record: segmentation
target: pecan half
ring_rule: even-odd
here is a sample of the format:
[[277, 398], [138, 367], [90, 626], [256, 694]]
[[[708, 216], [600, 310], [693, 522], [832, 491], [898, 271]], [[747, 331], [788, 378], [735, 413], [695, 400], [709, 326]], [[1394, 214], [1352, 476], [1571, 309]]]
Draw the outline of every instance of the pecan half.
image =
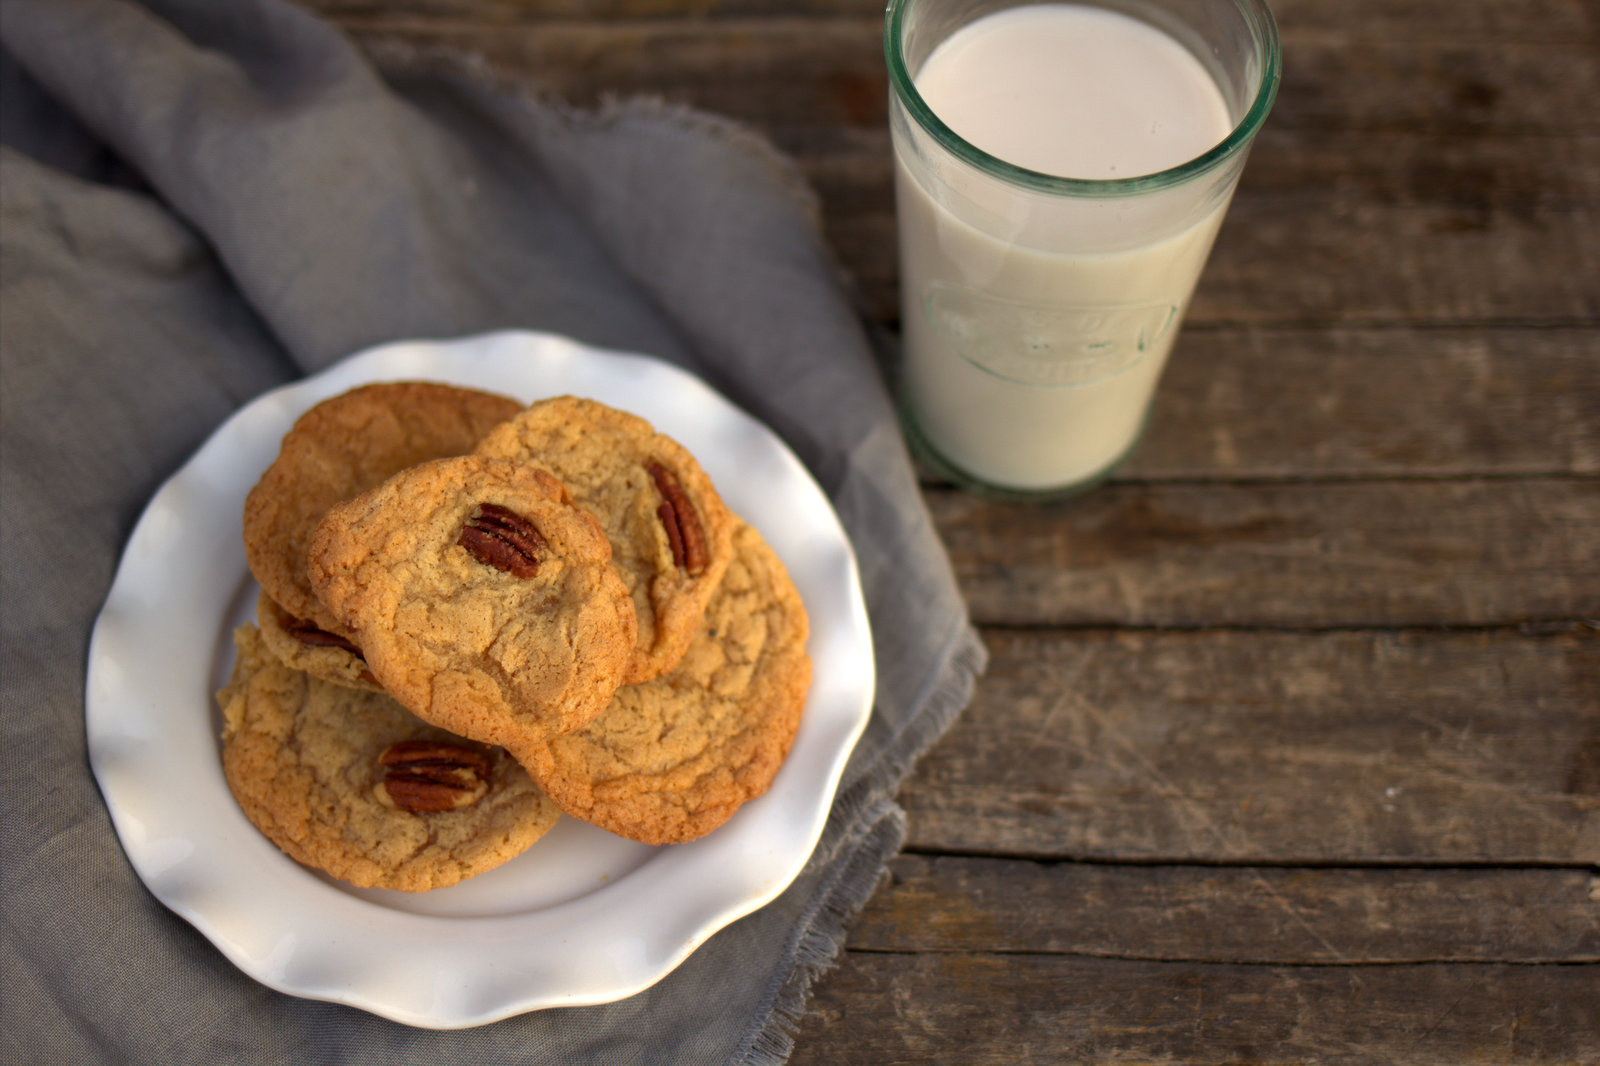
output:
[[481, 503], [471, 513], [458, 538], [458, 542], [476, 561], [520, 578], [532, 578], [538, 571], [538, 554], [546, 545], [546, 541], [529, 520], [504, 507], [489, 503]]
[[348, 639], [320, 628], [310, 621], [298, 619], [290, 619], [284, 627], [289, 634], [308, 646], [333, 647], [344, 650], [363, 660], [364, 655], [360, 648]]
[[380, 801], [412, 813], [433, 813], [459, 809], [474, 804], [486, 794], [491, 766], [488, 756], [482, 751], [443, 741], [413, 740], [398, 742], [385, 749], [378, 761], [384, 772], [376, 790]]
[[689, 497], [673, 473], [661, 463], [651, 459], [645, 465], [663, 499], [657, 511], [667, 535], [675, 563], [693, 576], [703, 573], [709, 560], [705, 535], [697, 513]]

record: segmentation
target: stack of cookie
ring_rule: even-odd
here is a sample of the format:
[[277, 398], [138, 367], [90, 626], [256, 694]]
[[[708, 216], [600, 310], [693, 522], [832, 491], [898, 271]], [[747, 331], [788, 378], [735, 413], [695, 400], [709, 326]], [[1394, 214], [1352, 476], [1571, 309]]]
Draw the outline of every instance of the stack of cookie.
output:
[[449, 885], [497, 865], [530, 847], [563, 812], [632, 840], [663, 845], [702, 837], [767, 789], [793, 742], [810, 679], [805, 608], [781, 563], [756, 531], [728, 509], [694, 455], [638, 417], [583, 398], [559, 397], [525, 407], [507, 398], [444, 384], [405, 382], [368, 385], [320, 403], [297, 421], [245, 505], [246, 558], [261, 588], [256, 624], [239, 630], [236, 671], [222, 692], [224, 772], [249, 819], [292, 858], [358, 885], [417, 891]]

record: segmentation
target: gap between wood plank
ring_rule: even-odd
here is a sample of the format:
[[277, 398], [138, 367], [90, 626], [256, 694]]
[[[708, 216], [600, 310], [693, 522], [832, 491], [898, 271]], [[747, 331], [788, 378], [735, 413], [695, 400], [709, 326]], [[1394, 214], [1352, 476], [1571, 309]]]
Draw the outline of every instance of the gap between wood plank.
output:
[[1074, 856], [1037, 852], [988, 850], [953, 847], [933, 848], [913, 844], [903, 847], [899, 855], [933, 858], [969, 858], [1052, 866], [1130, 867], [1171, 869], [1284, 870], [1367, 870], [1398, 873], [1410, 870], [1432, 873], [1453, 871], [1521, 870], [1588, 871], [1600, 878], [1600, 865], [1579, 860], [1478, 860], [1442, 859], [1435, 861], [1413, 856], [1389, 861], [1378, 859], [1320, 860], [1287, 858], [1231, 859], [1186, 859], [1182, 861], [1150, 856], [1109, 857], [1092, 855]]
[[1553, 966], [1589, 967], [1600, 964], [1600, 956], [1522, 959], [1510, 958], [1465, 958], [1457, 959], [1393, 958], [1332, 959], [1312, 961], [1263, 958], [1203, 958], [1076, 950], [974, 949], [929, 949], [909, 950], [846, 946], [845, 954], [883, 958], [940, 956], [982, 958], [1075, 958], [1125, 962], [1191, 966], [1247, 966], [1280, 969], [1331, 969], [1419, 967], [1500, 966], [1546, 967]]
[[[1226, 487], [1349, 485], [1385, 485], [1505, 483], [1525, 484], [1536, 481], [1575, 483], [1600, 483], [1600, 477], [1590, 473], [1541, 470], [1527, 472], [1515, 471], [1451, 475], [1421, 474], [1412, 475], [1394, 474], [1377, 475], [1332, 473], [1307, 475], [1287, 474], [1263, 474], [1222, 477], [1212, 475], [1116, 476], [1102, 483], [1101, 488], [1130, 487], [1194, 486], [1198, 485]], [[930, 475], [921, 480], [924, 491], [958, 494], [963, 491], [957, 485]], [[999, 506], [1033, 506], [1029, 504], [1014, 505], [1003, 501], [990, 501]], [[1069, 505], [1073, 501], [1069, 498], [1058, 503]]]
[[1177, 623], [1116, 625], [1099, 621], [1048, 623], [982, 621], [974, 624], [981, 633], [993, 633], [1011, 636], [1047, 636], [1055, 634], [1081, 636], [1128, 634], [1133, 635], [1188, 634], [1228, 634], [1365, 635], [1377, 637], [1406, 634], [1468, 635], [1473, 634], [1514, 636], [1531, 639], [1600, 635], [1600, 617], [1575, 616], [1532, 618], [1514, 623], [1419, 623], [1384, 625], [1336, 623], [1320, 624]]

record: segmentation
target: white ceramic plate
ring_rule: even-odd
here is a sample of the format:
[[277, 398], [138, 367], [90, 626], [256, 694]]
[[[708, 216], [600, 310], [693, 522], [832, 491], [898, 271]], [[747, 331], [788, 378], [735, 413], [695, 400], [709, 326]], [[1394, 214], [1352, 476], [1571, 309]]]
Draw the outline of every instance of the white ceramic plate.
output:
[[[92, 636], [87, 680], [87, 730], [91, 763], [125, 850], [149, 890], [256, 980], [290, 994], [352, 1005], [409, 1025], [461, 1028], [544, 1007], [609, 1002], [644, 989], [666, 975], [717, 930], [775, 898], [801, 871], [821, 834], [843, 767], [870, 714], [875, 671], [867, 619], [851, 547], [824, 494], [779, 438], [697, 379], [657, 359], [593, 349], [553, 335], [504, 332], [445, 342], [403, 342], [361, 353], [310, 379], [267, 393], [238, 412], [157, 492], [136, 527]], [[368, 381], [427, 379], [487, 389], [527, 401], [571, 392], [639, 413], [697, 454], [732, 508], [759, 529], [786, 563], [810, 613], [814, 681], [793, 750], [770, 790], [713, 833], [693, 843], [651, 848], [566, 818], [521, 857], [457, 886], [422, 894], [356, 889], [293, 863], [253, 828], [233, 801], [221, 773], [214, 694], [232, 668], [232, 627], [252, 618], [256, 588], [247, 571], [240, 526], [244, 496], [273, 458], [292, 420], [315, 403]]]

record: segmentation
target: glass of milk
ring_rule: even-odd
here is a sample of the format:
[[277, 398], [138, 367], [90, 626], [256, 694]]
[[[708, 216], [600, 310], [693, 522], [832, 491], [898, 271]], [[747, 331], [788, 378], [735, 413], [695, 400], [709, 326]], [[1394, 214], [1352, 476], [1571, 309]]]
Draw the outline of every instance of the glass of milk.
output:
[[1255, 136], [1271, 107], [1279, 79], [1278, 31], [1264, 0], [1092, 0], [1083, 4], [1010, 0], [889, 0], [885, 36], [898, 217], [903, 349], [897, 386], [909, 438], [927, 463], [971, 489], [1008, 498], [1049, 498], [1081, 490], [1105, 477], [1140, 439], [1154, 391]]

